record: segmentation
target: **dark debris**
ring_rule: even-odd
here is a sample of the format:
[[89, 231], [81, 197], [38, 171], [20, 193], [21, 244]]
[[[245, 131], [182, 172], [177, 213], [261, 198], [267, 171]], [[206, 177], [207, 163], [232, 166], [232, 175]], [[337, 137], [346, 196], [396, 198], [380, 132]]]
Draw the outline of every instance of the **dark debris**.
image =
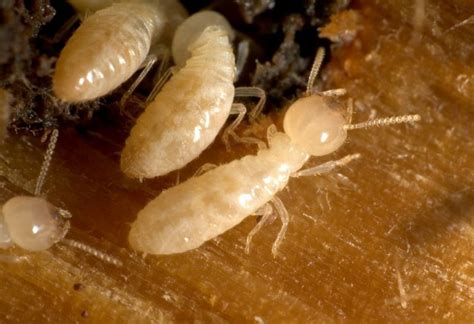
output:
[[274, 7], [275, 5], [275, 0], [234, 0], [239, 5], [242, 15], [247, 23], [252, 23], [255, 17], [261, 13], [265, 11]]
[[[55, 61], [67, 37], [57, 44], [53, 40], [60, 27], [73, 13], [72, 9], [65, 1], [51, 0], [0, 0], [0, 88], [6, 89], [13, 96], [10, 128], [19, 131], [27, 131], [40, 134], [44, 129], [67, 125], [85, 124], [101, 106], [110, 106], [124, 88], [119, 89], [111, 95], [90, 103], [79, 105], [71, 105], [58, 101], [52, 93], [51, 79]], [[191, 13], [204, 8], [214, 9], [225, 15], [236, 29], [254, 44], [248, 66], [238, 85], [256, 85], [267, 91], [271, 107], [280, 107], [285, 101], [294, 97], [304, 89], [309, 68], [317, 47], [329, 44], [317, 36], [317, 28], [325, 24], [330, 15], [343, 9], [348, 5], [349, 0], [236, 0], [232, 1], [212, 0], [182, 0]]]
[[280, 102], [286, 98], [294, 96], [296, 88], [303, 88], [306, 83], [306, 71], [310, 63], [310, 59], [301, 57], [300, 47], [295, 41], [295, 35], [297, 31], [301, 30], [304, 24], [303, 18], [297, 13], [286, 18], [283, 26], [283, 30], [285, 34], [284, 39], [280, 46], [273, 56], [271, 62], [257, 63], [254, 75], [253, 74], [252, 85], [263, 88], [267, 91], [267, 96], [277, 103]]
[[92, 112], [99, 107], [97, 103], [75, 106], [73, 107], [56, 99], [52, 93], [51, 78], [58, 52], [50, 42], [54, 34], [45, 32], [43, 27], [51, 22], [57, 12], [48, 0], [7, 0], [0, 2], [0, 88], [7, 90], [12, 95], [10, 128], [18, 132], [24, 131], [36, 134], [41, 134], [43, 130], [59, 126], [59, 124], [70, 123], [74, 124], [82, 120], [86, 120], [92, 116]]

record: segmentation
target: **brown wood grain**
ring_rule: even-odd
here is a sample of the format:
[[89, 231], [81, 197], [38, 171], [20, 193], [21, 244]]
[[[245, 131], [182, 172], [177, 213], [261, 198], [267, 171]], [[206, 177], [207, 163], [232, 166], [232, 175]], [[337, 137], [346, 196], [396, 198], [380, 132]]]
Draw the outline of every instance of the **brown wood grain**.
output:
[[[129, 180], [120, 173], [118, 158], [127, 129], [120, 123], [94, 126], [81, 133], [71, 129], [62, 130], [44, 192], [51, 202], [73, 212], [72, 227], [68, 237], [88, 244], [119, 259], [124, 265], [117, 267], [61, 243], [42, 253], [30, 253], [14, 248], [3, 253], [22, 257], [16, 262], [0, 262], [0, 322], [168, 322], [172, 321], [235, 322], [330, 322], [335, 321], [404, 322], [433, 321], [474, 322], [474, 101], [474, 24], [455, 25], [474, 15], [474, 3], [470, 1], [427, 1], [420, 35], [413, 27], [414, 1], [370, 1], [353, 3], [360, 16], [360, 28], [354, 41], [334, 47], [329, 64], [324, 69], [317, 85], [323, 89], [345, 87], [355, 103], [354, 121], [399, 114], [418, 113], [423, 117], [419, 124], [350, 131], [347, 144], [326, 159], [311, 159], [308, 166], [356, 152], [363, 156], [348, 166], [323, 176], [293, 179], [280, 196], [290, 213], [291, 223], [277, 259], [271, 255], [271, 245], [280, 227], [278, 219], [255, 237], [250, 255], [244, 253], [245, 237], [256, 223], [255, 217], [250, 217], [237, 227], [198, 249], [181, 255], [141, 257], [128, 248], [126, 238], [137, 211], [164, 188], [174, 185], [178, 173], [142, 183]], [[0, 147], [0, 198], [4, 201], [16, 194], [32, 193], [45, 146], [36, 139], [10, 135]], [[236, 146], [231, 153], [218, 141], [200, 157], [179, 173], [181, 181], [192, 175], [205, 162], [222, 163], [255, 151], [253, 147]], [[278, 112], [262, 121], [262, 125], [282, 119]], [[264, 126], [255, 128], [258, 136], [264, 137]]]

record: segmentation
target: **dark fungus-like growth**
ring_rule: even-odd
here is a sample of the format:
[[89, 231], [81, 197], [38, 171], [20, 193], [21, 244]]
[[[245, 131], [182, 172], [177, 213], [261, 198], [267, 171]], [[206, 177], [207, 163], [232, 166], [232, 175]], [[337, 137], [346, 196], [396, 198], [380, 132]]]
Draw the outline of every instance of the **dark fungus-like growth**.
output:
[[[101, 99], [80, 104], [67, 104], [57, 99], [52, 93], [51, 78], [59, 52], [72, 31], [66, 32], [62, 38], [57, 38], [58, 32], [67, 20], [74, 15], [73, 9], [64, 1], [47, 0], [21, 1], [1, 1], [0, 17], [0, 87], [8, 91], [12, 97], [11, 105], [10, 128], [19, 131], [27, 131], [33, 133], [67, 124], [82, 124], [92, 118], [94, 112], [100, 107], [118, 108], [115, 103], [119, 97], [129, 86], [128, 82], [109, 95]], [[285, 101], [296, 96], [304, 87], [305, 73], [317, 47], [325, 44], [318, 37], [316, 29], [326, 23], [330, 15], [348, 6], [348, 0], [323, 1], [303, 0], [290, 2], [283, 0], [239, 0], [234, 2], [214, 0], [193, 1], [185, 0], [183, 2], [191, 14], [204, 8], [209, 8], [219, 11], [227, 18], [242, 37], [248, 39], [252, 45], [248, 61], [238, 85], [256, 85], [267, 91], [272, 106], [278, 107]], [[134, 95], [140, 97], [140, 88]], [[141, 88], [142, 94], [148, 90]]]

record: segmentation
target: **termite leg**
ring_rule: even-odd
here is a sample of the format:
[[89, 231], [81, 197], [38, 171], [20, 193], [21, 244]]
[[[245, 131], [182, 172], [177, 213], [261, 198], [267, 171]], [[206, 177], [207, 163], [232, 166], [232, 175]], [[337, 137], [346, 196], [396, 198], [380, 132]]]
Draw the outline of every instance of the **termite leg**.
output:
[[158, 93], [171, 76], [172, 76], [174, 69], [175, 68], [171, 67], [166, 70], [158, 79], [155, 83], [155, 85], [145, 101], [145, 106], [148, 106], [154, 99]]
[[154, 100], [157, 94], [168, 80], [172, 74], [173, 71], [172, 68], [165, 69], [168, 67], [171, 54], [169, 48], [161, 44], [158, 44], [149, 51], [154, 54], [158, 59], [160, 63], [156, 72], [153, 79], [153, 82], [155, 85], [145, 101], [145, 107]]
[[[143, 69], [137, 78], [123, 95], [120, 101], [120, 107], [122, 111], [122, 113], [126, 114], [125, 111], [125, 104], [131, 95], [149, 72], [158, 59], [156, 55], [150, 54], [145, 60], [143, 64]], [[128, 116], [129, 117], [133, 118], [134, 117]]]
[[320, 165], [314, 167], [299, 171], [291, 175], [292, 177], [296, 177], [309, 176], [318, 175], [329, 172], [337, 167], [345, 166], [352, 161], [360, 157], [359, 153], [348, 155], [341, 159], [333, 161], [329, 161]]
[[282, 242], [285, 236], [288, 227], [289, 221], [289, 217], [288, 212], [285, 207], [283, 203], [278, 197], [274, 196], [272, 200], [272, 202], [282, 223], [282, 226], [279, 232], [275, 241], [272, 246], [272, 253], [274, 257], [276, 257], [278, 252], [278, 249]]
[[145, 102], [145, 107], [152, 101], [163, 85], [167, 81], [171, 74], [170, 70], [163, 72], [168, 64], [170, 55], [168, 49], [160, 45], [150, 50], [150, 53], [142, 65], [143, 70], [132, 84], [129, 89], [125, 92], [120, 101], [120, 105], [122, 112], [130, 118], [135, 119], [125, 111], [125, 104], [128, 99], [138, 86], [143, 80], [150, 71], [155, 63], [159, 61], [160, 62], [156, 73], [154, 78], [155, 82], [155, 86], [147, 98]]
[[84, 13], [80, 14], [79, 15], [80, 20], [83, 21], [88, 18], [95, 13], [94, 12], [94, 11], [89, 10], [91, 9], [87, 9]]
[[255, 120], [260, 114], [265, 104], [266, 100], [266, 94], [264, 90], [258, 87], [239, 87], [234, 90], [236, 91], [235, 92], [234, 97], [256, 97], [259, 99], [257, 103], [254, 108], [253, 108], [249, 114], [249, 117], [251, 121]]
[[211, 170], [217, 167], [217, 165], [215, 164], [209, 163], [205, 163], [205, 164], [201, 166], [201, 167], [197, 169], [193, 176], [194, 177], [200, 176], [201, 175], [206, 172]]
[[74, 25], [80, 21], [80, 18], [78, 14], [75, 14], [67, 20], [60, 28], [51, 41], [55, 44], [61, 41], [65, 38], [65, 36], [74, 26]]
[[236, 66], [236, 73], [235, 80], [233, 81], [237, 81], [244, 68], [246, 63], [247, 63], [248, 58], [250, 49], [249, 50], [250, 45], [248, 40], [243, 40], [237, 45]]
[[241, 123], [244, 118], [247, 110], [244, 104], [238, 103], [234, 103], [229, 114], [233, 115], [237, 114], [237, 118], [225, 129], [223, 133], [222, 138], [227, 150], [230, 151], [230, 147], [229, 136], [233, 138], [236, 142], [250, 144], [257, 144], [260, 149], [266, 149], [266, 144], [262, 141], [258, 139], [250, 137], [242, 137], [238, 136], [235, 132], [235, 128]]
[[270, 219], [273, 214], [273, 210], [272, 206], [268, 203], [255, 212], [255, 215], [260, 216], [262, 216], [262, 218], [252, 230], [251, 230], [246, 239], [245, 253], [248, 254], [250, 253], [250, 245], [252, 240], [255, 235]]
[[338, 97], [343, 96], [347, 94], [347, 90], [343, 88], [337, 88], [339, 89], [334, 89], [328, 90], [321, 92], [318, 93], [319, 95], [327, 97]]
[[352, 122], [353, 110], [354, 112], [353, 104], [353, 100], [351, 97], [348, 102], [347, 112], [346, 121], [347, 125], [350, 125]]

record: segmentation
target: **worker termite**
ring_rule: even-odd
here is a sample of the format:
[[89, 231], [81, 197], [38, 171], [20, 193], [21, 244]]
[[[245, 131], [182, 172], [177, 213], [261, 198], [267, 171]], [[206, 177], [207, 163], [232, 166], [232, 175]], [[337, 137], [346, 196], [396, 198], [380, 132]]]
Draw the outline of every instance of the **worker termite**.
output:
[[[187, 15], [184, 9], [177, 0], [163, 0], [159, 1], [143, 0], [138, 0], [131, 2], [118, 2], [96, 12], [85, 19], [85, 20], [69, 40], [59, 56], [53, 78], [53, 89], [56, 96], [64, 101], [77, 102], [91, 100], [107, 94], [125, 81], [144, 64], [151, 47], [159, 38], [171, 40], [172, 34], [178, 25]], [[156, 58], [151, 56], [145, 64], [150, 68]]]
[[[55, 148], [58, 136], [58, 129], [52, 131], [40, 173], [37, 180], [34, 192], [34, 196], [17, 196], [13, 197], [3, 204], [0, 211], [0, 248], [6, 249], [14, 245], [16, 245], [26, 250], [34, 252], [47, 250], [56, 243], [61, 242], [86, 252], [115, 265], [121, 265], [121, 262], [115, 258], [77, 241], [65, 238], [70, 228], [69, 218], [71, 218], [71, 214], [66, 210], [56, 207], [45, 199], [39, 196], [44, 183]], [[11, 258], [2, 258], [6, 260], [10, 259], [15, 261], [16, 257]]]
[[[248, 216], [254, 214], [264, 215], [262, 219], [247, 237], [246, 249], [248, 253], [252, 237], [272, 215], [271, 201], [283, 224], [271, 251], [275, 255], [285, 235], [289, 220], [289, 216], [283, 204], [276, 194], [286, 186], [290, 177], [306, 176], [324, 173], [358, 158], [360, 154], [353, 154], [336, 161], [330, 161], [315, 167], [299, 171], [310, 156], [323, 156], [334, 152], [345, 142], [348, 130], [384, 125], [412, 122], [420, 119], [420, 115], [410, 115], [377, 119], [358, 124], [351, 124], [350, 119], [345, 119], [343, 113], [330, 108], [328, 97], [344, 94], [345, 90], [341, 89], [331, 90], [317, 94], [312, 93], [313, 83], [325, 52], [319, 49], [307, 84], [307, 96], [300, 98], [290, 106], [284, 117], [284, 132], [277, 132], [276, 126], [269, 126], [268, 135], [269, 148], [261, 148], [257, 155], [250, 155], [215, 168], [199, 176], [191, 178], [184, 182], [163, 192], [140, 211], [129, 232], [129, 243], [133, 249], [152, 254], [169, 254], [185, 252], [195, 248], [235, 226]], [[348, 106], [350, 114], [352, 110], [351, 99]]]
[[[240, 114], [224, 133], [224, 139], [234, 135], [233, 130], [242, 119], [246, 108], [242, 105], [232, 106], [234, 96], [258, 96], [260, 100], [253, 110], [253, 115], [257, 115], [264, 102], [265, 95], [259, 88], [241, 88], [235, 89], [233, 84], [235, 73], [235, 60], [227, 28], [215, 25], [205, 28], [197, 39], [188, 47], [191, 54], [184, 67], [171, 77], [151, 103], [146, 108], [132, 129], [121, 156], [121, 169], [127, 175], [134, 178], [150, 178], [162, 175], [181, 168], [195, 158], [212, 143], [230, 114]], [[184, 24], [198, 24], [195, 29], [185, 26], [179, 26], [183, 30], [200, 30], [202, 23], [189, 17]], [[186, 37], [188, 41], [192, 41], [194, 36], [177, 32], [176, 36]], [[184, 41], [177, 41], [178, 45], [182, 50]]]

